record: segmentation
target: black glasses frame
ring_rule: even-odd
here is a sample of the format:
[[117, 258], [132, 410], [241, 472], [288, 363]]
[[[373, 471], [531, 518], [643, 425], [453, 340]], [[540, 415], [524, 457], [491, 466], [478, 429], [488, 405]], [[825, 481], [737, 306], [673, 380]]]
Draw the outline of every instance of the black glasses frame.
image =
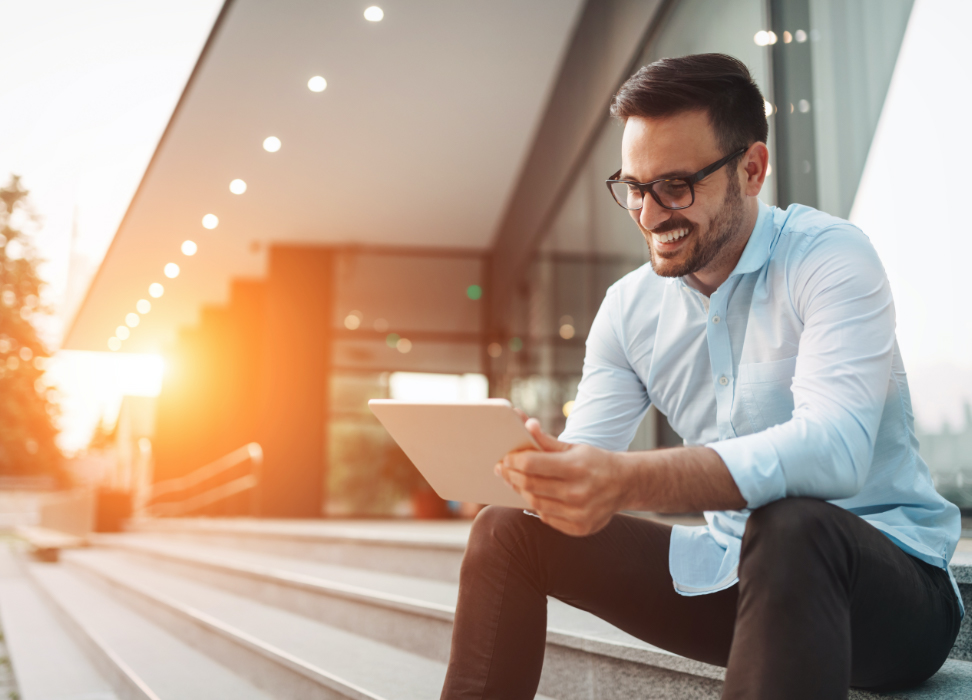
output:
[[[613, 199], [623, 208], [630, 211], [637, 211], [643, 208], [645, 193], [650, 193], [655, 202], [665, 209], [674, 210], [680, 210], [688, 208], [693, 204], [695, 199], [694, 184], [700, 181], [718, 170], [732, 160], [748, 151], [749, 145], [732, 153], [691, 175], [685, 178], [664, 178], [645, 183], [641, 183], [631, 180], [620, 180], [620, 169], [605, 182]], [[673, 207], [665, 205], [654, 190], [654, 185], [664, 182], [682, 182], [688, 185], [691, 195], [691, 202], [685, 206]], [[612, 187], [616, 183], [622, 183], [639, 188], [642, 199], [642, 206], [635, 208], [629, 208], [617, 198]]]

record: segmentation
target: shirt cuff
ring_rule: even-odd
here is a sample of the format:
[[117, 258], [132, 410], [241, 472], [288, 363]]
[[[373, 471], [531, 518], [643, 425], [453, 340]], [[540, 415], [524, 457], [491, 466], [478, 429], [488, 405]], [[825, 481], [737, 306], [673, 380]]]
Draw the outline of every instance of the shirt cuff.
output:
[[786, 480], [778, 454], [769, 439], [760, 433], [756, 433], [705, 445], [718, 453], [726, 465], [749, 509], [754, 509], [786, 497]]

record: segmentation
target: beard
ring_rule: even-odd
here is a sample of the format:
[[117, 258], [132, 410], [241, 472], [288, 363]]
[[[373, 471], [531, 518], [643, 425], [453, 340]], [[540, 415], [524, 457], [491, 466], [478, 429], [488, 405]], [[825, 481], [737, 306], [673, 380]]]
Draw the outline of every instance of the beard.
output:
[[[651, 266], [657, 275], [668, 277], [682, 277], [701, 270], [717, 260], [720, 254], [729, 254], [728, 243], [736, 236], [744, 220], [745, 215], [739, 180], [735, 177], [730, 177], [722, 207], [704, 231], [700, 231], [699, 226], [682, 219], [671, 219], [652, 231], [659, 233], [688, 228], [690, 236], [694, 234], [691, 248], [685, 253], [676, 250], [670, 258], [656, 252], [650, 242], [648, 246]], [[674, 258], [686, 254], [684, 261], [678, 263]]]

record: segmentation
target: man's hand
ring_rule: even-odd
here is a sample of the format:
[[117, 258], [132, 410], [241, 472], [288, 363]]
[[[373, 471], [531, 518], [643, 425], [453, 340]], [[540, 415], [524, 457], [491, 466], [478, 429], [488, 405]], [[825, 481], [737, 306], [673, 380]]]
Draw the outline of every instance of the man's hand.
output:
[[615, 513], [623, 508], [628, 489], [625, 483], [626, 472], [614, 453], [589, 446], [564, 443], [543, 432], [537, 419], [529, 419], [524, 423], [543, 451], [522, 451], [508, 454], [495, 468], [496, 473], [520, 493], [544, 522], [569, 535], [583, 536], [595, 533], [604, 527]]

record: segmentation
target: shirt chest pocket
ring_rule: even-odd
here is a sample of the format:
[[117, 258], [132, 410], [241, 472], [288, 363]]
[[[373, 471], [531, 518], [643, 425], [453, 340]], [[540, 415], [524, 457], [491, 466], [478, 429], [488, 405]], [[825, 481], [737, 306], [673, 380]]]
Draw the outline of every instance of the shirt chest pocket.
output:
[[737, 397], [755, 433], [787, 421], [792, 417], [794, 402], [791, 386], [796, 366], [796, 356], [776, 361], [740, 364], [738, 368], [737, 389]]

